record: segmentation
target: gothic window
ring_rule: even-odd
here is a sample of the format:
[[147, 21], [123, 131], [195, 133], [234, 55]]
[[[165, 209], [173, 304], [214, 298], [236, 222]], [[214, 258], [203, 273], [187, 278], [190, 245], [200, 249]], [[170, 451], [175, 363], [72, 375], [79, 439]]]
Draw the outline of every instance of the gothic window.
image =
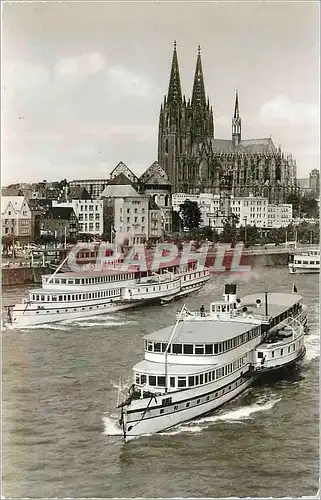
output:
[[165, 153], [168, 153], [168, 140], [166, 137], [165, 142]]
[[165, 206], [168, 207], [169, 205], [169, 195], [166, 195], [165, 198]]
[[207, 163], [205, 159], [202, 159], [199, 166], [199, 179], [204, 181], [207, 180], [208, 176], [208, 168]]

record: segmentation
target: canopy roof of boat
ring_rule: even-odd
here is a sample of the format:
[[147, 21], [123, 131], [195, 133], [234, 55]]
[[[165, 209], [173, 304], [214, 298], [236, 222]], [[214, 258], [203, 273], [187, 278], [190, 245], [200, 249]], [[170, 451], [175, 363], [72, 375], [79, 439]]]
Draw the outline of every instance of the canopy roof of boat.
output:
[[[172, 343], [184, 343], [201, 344], [206, 343], [221, 342], [242, 334], [256, 327], [257, 325], [250, 323], [230, 321], [211, 321], [204, 319], [205, 320], [189, 321], [183, 321], [178, 324]], [[146, 340], [157, 342], [167, 342], [173, 330], [173, 325], [160, 330], [144, 336], [145, 341]]]
[[[210, 370], [215, 368], [218, 364], [217, 362], [210, 365], [206, 365], [176, 364], [168, 363], [167, 368], [167, 373], [170, 375], [180, 375], [185, 376], [191, 374], [203, 373]], [[155, 362], [144, 360], [142, 360], [133, 367], [133, 371], [138, 372], [153, 374], [160, 374], [165, 373], [165, 362]]]
[[[268, 314], [272, 316], [276, 316], [292, 306], [303, 299], [303, 297], [296, 293], [279, 293], [269, 292], [267, 295], [268, 310]], [[245, 296], [241, 298], [241, 306], [256, 305], [256, 300], [259, 299], [261, 300], [261, 305], [259, 308], [255, 308], [255, 312], [260, 314], [264, 314], [265, 302], [265, 293], [258, 293]], [[284, 309], [281, 312], [280, 308]]]

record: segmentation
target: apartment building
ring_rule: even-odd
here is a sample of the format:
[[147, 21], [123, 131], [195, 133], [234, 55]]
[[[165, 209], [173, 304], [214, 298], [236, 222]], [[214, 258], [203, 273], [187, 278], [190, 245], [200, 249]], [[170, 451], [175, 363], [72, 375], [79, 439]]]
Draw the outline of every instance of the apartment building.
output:
[[115, 235], [115, 239], [118, 243], [122, 243], [125, 239], [129, 239], [129, 244], [141, 243], [149, 239], [149, 205], [150, 199], [149, 195], [140, 195], [134, 188], [127, 177], [123, 173], [110, 180], [100, 197], [105, 202], [105, 230], [108, 231], [110, 229]]
[[292, 205], [290, 204], [286, 204], [274, 205], [270, 204], [267, 208], [267, 221], [266, 228], [277, 228], [286, 227], [293, 222]]
[[255, 226], [259, 228], [263, 228], [267, 227], [267, 215], [268, 199], [263, 197], [256, 197], [252, 196], [246, 197], [235, 197], [231, 196], [230, 201], [230, 212], [234, 214], [238, 217], [238, 226], [244, 226], [246, 225]]
[[2, 231], [2, 236], [12, 236], [19, 244], [31, 242], [32, 232], [32, 216], [31, 211], [25, 196], [2, 196], [1, 201], [1, 209]]
[[102, 235], [104, 231], [104, 204], [102, 200], [84, 199], [74, 199], [68, 202], [58, 203], [60, 202], [53, 202], [53, 207], [71, 207], [74, 211], [78, 220], [78, 227], [79, 233], [83, 233], [95, 235]]

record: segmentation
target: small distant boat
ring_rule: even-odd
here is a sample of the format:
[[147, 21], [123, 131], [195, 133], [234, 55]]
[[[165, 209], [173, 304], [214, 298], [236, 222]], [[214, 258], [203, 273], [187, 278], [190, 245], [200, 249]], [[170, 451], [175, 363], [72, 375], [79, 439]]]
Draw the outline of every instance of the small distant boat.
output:
[[208, 313], [203, 306], [196, 312], [189, 311], [184, 305], [178, 316], [175, 326], [166, 328], [144, 336], [145, 358], [133, 367], [134, 377], [133, 384], [124, 399], [119, 389], [117, 401], [121, 412], [119, 423], [120, 428], [126, 441], [145, 434], [156, 433], [214, 410], [238, 395], [251, 385], [259, 376], [283, 367], [293, 365], [305, 355], [304, 330], [307, 320], [307, 308], [302, 302], [302, 297], [296, 293], [263, 293], [237, 298], [235, 285], [226, 285], [222, 301], [212, 302]]
[[289, 263], [288, 265], [290, 274], [315, 274], [320, 272], [320, 249], [314, 249], [289, 255]]

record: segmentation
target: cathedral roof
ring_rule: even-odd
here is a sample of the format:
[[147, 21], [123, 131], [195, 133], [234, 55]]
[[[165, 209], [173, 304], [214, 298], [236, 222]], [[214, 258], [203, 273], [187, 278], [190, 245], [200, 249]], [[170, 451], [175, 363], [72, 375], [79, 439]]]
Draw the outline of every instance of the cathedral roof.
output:
[[[242, 140], [238, 146], [237, 151], [241, 153], [258, 153], [271, 152], [276, 151], [276, 149], [271, 138], [263, 138], [261, 139], [254, 139]], [[212, 139], [212, 146], [214, 152], [221, 152], [223, 153], [236, 152], [236, 149], [234, 145], [232, 140], [218, 139]]]

